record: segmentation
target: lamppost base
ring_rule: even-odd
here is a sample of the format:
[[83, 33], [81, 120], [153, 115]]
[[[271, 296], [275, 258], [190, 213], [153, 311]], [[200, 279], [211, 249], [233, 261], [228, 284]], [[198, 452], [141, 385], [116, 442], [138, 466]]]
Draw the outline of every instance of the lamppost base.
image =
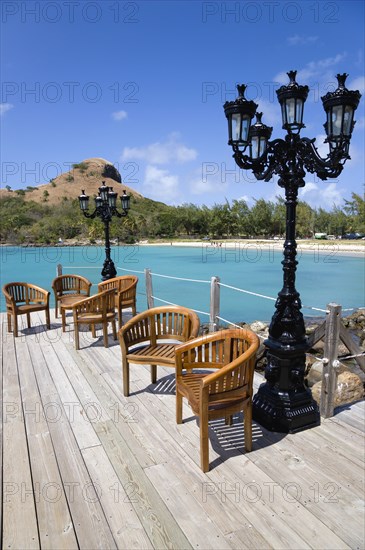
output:
[[114, 263], [111, 259], [106, 259], [104, 262], [102, 271], [101, 272], [102, 277], [102, 281], [105, 281], [110, 279], [116, 277], [117, 273]]
[[258, 391], [253, 398], [253, 419], [268, 430], [283, 433], [294, 433], [318, 426], [320, 423], [320, 417], [318, 405], [312, 398], [310, 391], [304, 389], [302, 392], [292, 391], [280, 391], [273, 388], [266, 382], [260, 386]]

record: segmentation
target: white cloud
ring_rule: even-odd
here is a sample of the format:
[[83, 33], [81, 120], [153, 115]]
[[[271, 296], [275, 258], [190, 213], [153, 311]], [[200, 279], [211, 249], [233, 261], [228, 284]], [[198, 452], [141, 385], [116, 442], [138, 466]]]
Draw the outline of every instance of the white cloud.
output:
[[[236, 174], [232, 175], [224, 172], [222, 167], [218, 163], [210, 162], [203, 162], [201, 168], [196, 169], [192, 175], [189, 182], [189, 187], [191, 195], [208, 195], [218, 193], [223, 195], [225, 191], [236, 177]], [[237, 172], [238, 178], [241, 172]]]
[[337, 187], [337, 183], [330, 183], [326, 185], [321, 183], [319, 187], [315, 182], [308, 182], [299, 192], [300, 199], [308, 203], [313, 207], [320, 207], [326, 210], [332, 209], [334, 205], [339, 206], [342, 204], [344, 195], [344, 190]]
[[[275, 125], [281, 123], [281, 111], [278, 107], [278, 103], [276, 97], [276, 93], [275, 95], [274, 101], [268, 101], [260, 98], [258, 101], [258, 112], [263, 112], [262, 123], [269, 125]], [[253, 119], [253, 123], [256, 121]]]
[[179, 199], [180, 194], [179, 189], [179, 179], [177, 175], [170, 174], [168, 170], [161, 169], [152, 165], [147, 165], [146, 167], [143, 188], [144, 195], [152, 199], [162, 201], [166, 203], [170, 203]]
[[14, 105], [10, 103], [0, 103], [0, 116], [4, 116], [3, 115], [14, 107]]
[[289, 45], [291, 45], [295, 46], [296, 45], [302, 45], [311, 44], [315, 43], [318, 39], [320, 37], [316, 36], [311, 36], [299, 35], [297, 34], [286, 38]]
[[[328, 82], [328, 81], [336, 83], [333, 73], [333, 68], [346, 58], [347, 54], [344, 52], [333, 57], [329, 57], [307, 63], [304, 68], [298, 70], [296, 79], [299, 84], [304, 84], [315, 79], [322, 82]], [[289, 81], [286, 72], [280, 72], [275, 76], [274, 81], [283, 84], [287, 84]]]
[[119, 121], [126, 119], [127, 117], [128, 116], [126, 111], [122, 110], [111, 113], [114, 120]]
[[143, 147], [125, 147], [121, 156], [122, 161], [134, 159], [143, 160], [151, 164], [168, 164], [171, 162], [175, 162], [184, 163], [193, 160], [197, 157], [197, 152], [195, 149], [189, 148], [180, 142], [178, 133], [171, 133], [165, 142], [156, 142]]
[[364, 94], [365, 90], [365, 76], [361, 76], [351, 81], [350, 83], [346, 83], [347, 86], [346, 87], [351, 90], [359, 90], [361, 94]]

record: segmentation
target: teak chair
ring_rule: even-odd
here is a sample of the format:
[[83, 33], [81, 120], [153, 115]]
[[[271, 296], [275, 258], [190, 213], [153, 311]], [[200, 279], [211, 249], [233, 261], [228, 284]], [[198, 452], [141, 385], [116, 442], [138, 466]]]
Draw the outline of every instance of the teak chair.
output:
[[155, 384], [157, 376], [157, 365], [175, 367], [175, 349], [177, 345], [197, 336], [200, 324], [199, 318], [195, 312], [187, 308], [176, 306], [166, 306], [148, 309], [132, 318], [118, 332], [122, 356], [123, 384], [124, 395], [129, 397], [129, 369], [130, 363], [151, 365], [151, 381]]
[[6, 300], [6, 304], [8, 327], [8, 331], [11, 332], [11, 317], [13, 317], [14, 332], [14, 336], [18, 337], [18, 322], [17, 317], [20, 315], [26, 314], [27, 318], [27, 325], [29, 329], [31, 326], [30, 313], [40, 311], [45, 311], [47, 329], [50, 329], [50, 323], [49, 302], [50, 292], [30, 283], [22, 282], [12, 282], [4, 285], [2, 290]]
[[85, 297], [89, 297], [92, 284], [88, 279], [79, 275], [71, 274], [64, 275], [61, 275], [55, 278], [52, 282], [52, 287], [54, 292], [55, 302], [55, 317], [58, 318], [58, 310], [60, 309], [62, 317], [62, 325], [63, 331], [65, 331], [66, 321], [65, 317], [67, 309], [71, 310], [74, 304]]
[[119, 329], [122, 327], [122, 309], [131, 308], [133, 317], [136, 315], [136, 294], [138, 279], [138, 277], [133, 275], [126, 275], [113, 278], [102, 282], [98, 284], [98, 292], [111, 289], [114, 289], [115, 293], [115, 304], [118, 314]]
[[75, 346], [78, 351], [79, 349], [79, 326], [83, 324], [91, 325], [92, 335], [95, 339], [96, 335], [96, 324], [103, 324], [103, 330], [104, 346], [108, 348], [108, 322], [112, 322], [113, 336], [115, 341], [117, 337], [115, 318], [116, 314], [115, 312], [114, 293], [112, 289], [97, 294], [91, 297], [86, 298], [74, 304], [72, 308], [73, 312], [75, 335]]
[[[209, 471], [209, 441], [208, 420], [218, 418], [225, 418], [227, 423], [232, 424], [232, 414], [244, 410], [244, 435], [246, 452], [252, 450], [252, 408], [253, 378], [256, 353], [259, 346], [259, 340], [256, 334], [246, 329], [226, 329], [188, 342], [177, 347], [175, 351], [176, 363], [176, 420], [178, 424], [182, 424], [182, 408], [183, 396], [187, 399], [195, 415], [200, 417], [200, 445], [201, 467], [204, 472]], [[215, 369], [215, 372], [201, 372], [207, 369]]]

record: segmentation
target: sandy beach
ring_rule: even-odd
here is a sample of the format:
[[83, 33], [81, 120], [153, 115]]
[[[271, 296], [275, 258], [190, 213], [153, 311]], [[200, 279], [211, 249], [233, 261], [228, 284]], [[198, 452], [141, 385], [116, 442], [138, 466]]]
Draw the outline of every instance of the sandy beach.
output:
[[[264, 250], [270, 250], [279, 252], [283, 249], [284, 239], [276, 240], [270, 239], [239, 239], [235, 240], [213, 241], [204, 240], [168, 241], [161, 242], [157, 241], [142, 240], [136, 243], [139, 246], [169, 246], [180, 247], [233, 248], [260, 248]], [[339, 240], [297, 240], [297, 252], [315, 252], [328, 254], [333, 256], [337, 254], [347, 254], [365, 257], [365, 241], [343, 242]]]

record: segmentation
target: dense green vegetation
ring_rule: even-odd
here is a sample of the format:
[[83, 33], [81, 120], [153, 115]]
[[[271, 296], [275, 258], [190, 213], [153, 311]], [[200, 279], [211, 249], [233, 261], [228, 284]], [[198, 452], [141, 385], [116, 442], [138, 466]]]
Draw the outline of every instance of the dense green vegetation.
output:
[[[236, 237], [271, 237], [275, 235], [283, 235], [285, 231], [285, 205], [282, 198], [277, 198], [276, 203], [259, 199], [250, 209], [245, 201], [235, 200], [231, 203], [216, 204], [211, 207], [189, 204], [173, 207], [144, 198], [132, 198], [129, 215], [121, 219], [114, 218], [111, 227], [111, 237], [129, 243], [142, 239], [189, 237], [231, 238]], [[26, 243], [47, 244], [57, 243], [59, 239], [73, 239], [94, 241], [103, 237], [103, 223], [98, 219], [90, 220], [82, 217], [77, 200], [72, 201], [65, 198], [61, 204], [54, 206], [47, 203], [47, 196], [42, 203], [24, 200], [23, 194], [15, 194], [0, 201], [1, 216], [0, 237], [2, 242], [18, 244]], [[299, 238], [312, 237], [317, 231], [337, 236], [341, 236], [349, 232], [365, 233], [365, 200], [353, 192], [351, 201], [345, 201], [342, 208], [335, 207], [329, 212], [321, 208], [314, 209], [304, 202], [299, 202], [297, 209], [297, 234]]]

